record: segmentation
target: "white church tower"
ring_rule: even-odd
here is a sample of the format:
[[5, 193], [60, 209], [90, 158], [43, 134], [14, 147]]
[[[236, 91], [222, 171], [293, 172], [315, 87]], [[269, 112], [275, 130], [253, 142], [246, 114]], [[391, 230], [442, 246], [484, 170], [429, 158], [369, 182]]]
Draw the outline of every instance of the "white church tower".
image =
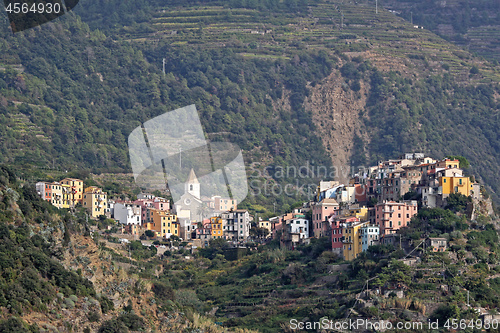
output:
[[193, 169], [191, 169], [189, 176], [185, 184], [185, 193], [188, 193], [194, 196], [195, 198], [200, 199], [201, 197], [201, 193], [200, 184], [197, 178]]

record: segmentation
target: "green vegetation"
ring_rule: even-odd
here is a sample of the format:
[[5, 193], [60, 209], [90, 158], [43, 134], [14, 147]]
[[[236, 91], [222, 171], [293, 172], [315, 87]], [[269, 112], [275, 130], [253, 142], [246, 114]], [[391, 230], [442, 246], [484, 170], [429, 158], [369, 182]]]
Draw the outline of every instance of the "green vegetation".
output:
[[144, 328], [144, 320], [140, 317], [135, 314], [130, 313], [126, 313], [121, 315], [114, 319], [107, 321], [99, 328], [98, 333], [126, 333], [130, 331], [128, 330], [135, 331]]
[[[97, 294], [92, 283], [82, 276], [88, 269], [75, 271], [65, 269], [58, 261], [63, 259], [57, 240], [41, 232], [33, 233], [42, 216], [47, 223], [62, 222], [66, 229], [58, 237], [74, 250], [85, 246], [70, 244], [76, 235], [87, 234], [83, 218], [77, 213], [74, 217], [63, 211], [48, 212], [49, 207], [19, 183], [14, 173], [3, 166], [0, 170], [0, 200], [3, 204], [0, 230], [0, 307], [10, 317], [0, 322], [2, 332], [39, 332], [38, 325], [28, 325], [20, 317], [36, 312], [52, 315], [63, 309], [72, 313], [82, 311], [86, 322], [100, 332], [126, 332], [151, 327], [153, 318], [131, 301], [136, 297], [141, 299], [141, 307], [152, 307], [163, 323], [175, 331], [181, 330], [177, 325], [181, 321], [186, 329], [209, 327], [215, 332], [219, 332], [213, 322], [235, 331], [244, 328], [273, 333], [294, 318], [309, 318], [313, 322], [325, 317], [339, 321], [348, 314], [362, 317], [411, 320], [440, 319], [453, 315], [460, 319], [476, 318], [475, 313], [463, 305], [469, 291], [471, 305], [494, 309], [500, 302], [500, 278], [489, 278], [500, 270], [498, 234], [490, 218], [473, 222], [467, 219], [463, 211], [469, 200], [461, 195], [450, 195], [447, 208], [421, 209], [402, 233], [402, 244], [410, 242], [417, 247], [425, 237], [444, 237], [448, 242], [448, 252], [434, 252], [421, 246], [413, 253], [422, 259], [411, 266], [400, 260], [406, 253], [396, 245], [374, 245], [350, 262], [344, 262], [331, 252], [330, 238], [312, 239], [310, 245], [299, 245], [295, 250], [279, 249], [275, 241], [251, 251], [252, 246], [237, 260], [226, 260], [227, 241], [213, 240], [208, 248], [201, 249], [188, 259], [184, 250], [170, 252], [162, 259], [153, 255], [155, 251], [136, 242], [123, 245], [123, 252], [131, 251], [133, 259], [128, 259], [99, 242], [99, 257], [105, 260], [128, 265], [128, 272], [117, 270], [122, 282], [115, 284], [111, 278], [115, 263], [101, 272], [106, 281], [100, 286], [104, 292]], [[115, 309], [116, 297], [109, 296], [119, 291], [131, 297]], [[368, 286], [368, 302], [356, 301], [355, 295], [365, 295]], [[26, 215], [12, 208], [24, 201]], [[76, 257], [85, 269], [89, 259]], [[138, 279], [127, 288], [125, 284], [133, 277]], [[210, 319], [200, 317], [197, 313], [207, 313]]]
[[[371, 84], [371, 90], [367, 103], [367, 112], [364, 118], [366, 127], [375, 130], [372, 141], [367, 144], [372, 162], [389, 158], [396, 151], [401, 152], [417, 150], [426, 151], [429, 155], [444, 156], [453, 152], [460, 152], [463, 156], [452, 156], [459, 159], [461, 167], [469, 167], [469, 160], [474, 167], [469, 172], [481, 175], [485, 183], [489, 185], [495, 193], [500, 191], [499, 185], [496, 181], [496, 172], [490, 167], [500, 162], [500, 155], [491, 152], [500, 152], [499, 142], [497, 139], [498, 129], [496, 125], [499, 105], [495, 101], [494, 95], [500, 91], [500, 87], [487, 85], [467, 86], [459, 85], [451, 74], [433, 75], [419, 81], [393, 73], [383, 74], [375, 69], [364, 75]], [[389, 95], [396, 98], [388, 102]]]
[[389, 0], [384, 2], [384, 6], [391, 8], [400, 12], [398, 15], [408, 20], [412, 20], [415, 25], [422, 26], [461, 46], [467, 47], [471, 51], [491, 60], [498, 61], [500, 58], [498, 52], [500, 45], [498, 41], [498, 36], [500, 36], [500, 18], [497, 14], [500, 9], [498, 2], [493, 0], [455, 1], [444, 4], [440, 1], [416, 2], [405, 0]]
[[[104, 3], [92, 0], [77, 8], [76, 13], [58, 20], [58, 30], [45, 25], [38, 30], [13, 36], [4, 29], [0, 46], [0, 121], [6, 125], [0, 128], [0, 162], [26, 168], [25, 177], [47, 178], [52, 174], [77, 168], [97, 172], [130, 171], [126, 140], [131, 131], [145, 121], [177, 107], [195, 103], [210, 140], [228, 139], [244, 149], [247, 162], [259, 162], [253, 166], [261, 175], [253, 184], [276, 183], [288, 182], [294, 179], [273, 179], [261, 171], [266, 167], [300, 166], [309, 161], [311, 166], [331, 166], [331, 157], [327, 156], [317, 132], [311, 111], [303, 107], [311, 89], [337, 68], [348, 83], [345, 88], [359, 93], [364, 82], [369, 91], [367, 106], [363, 113], [368, 138], [356, 137], [352, 155], [353, 163], [373, 162], [395, 154], [417, 149], [437, 156], [458, 153], [470, 160], [478, 174], [497, 192], [499, 184], [493, 171], [500, 162], [497, 135], [498, 121], [496, 96], [500, 75], [493, 65], [481, 65], [468, 53], [445, 42], [427, 31], [415, 28], [383, 10], [376, 14], [371, 3], [362, 0], [356, 4], [315, 0], [259, 1], [108, 1]], [[403, 63], [416, 77], [399, 71], [383, 72], [377, 68], [384, 65], [376, 59], [381, 56]], [[257, 194], [244, 204], [264, 206], [263, 216], [270, 215], [272, 202]], [[304, 198], [302, 194], [275, 198], [278, 209]], [[123, 194], [126, 187], [112, 181], [105, 184], [108, 191]], [[362, 52], [350, 60], [343, 52]], [[166, 76], [161, 73], [162, 59], [166, 59]], [[318, 179], [303, 179], [304, 185]], [[340, 28], [341, 12], [345, 17]]]

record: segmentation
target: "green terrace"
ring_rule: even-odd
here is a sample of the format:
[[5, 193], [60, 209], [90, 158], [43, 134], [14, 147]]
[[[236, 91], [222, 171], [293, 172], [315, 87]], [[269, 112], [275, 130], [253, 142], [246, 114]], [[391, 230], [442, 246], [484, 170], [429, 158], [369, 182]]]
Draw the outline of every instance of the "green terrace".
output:
[[[374, 4], [370, 2], [354, 4], [324, 2], [309, 6], [309, 13], [299, 17], [286, 13], [276, 13], [262, 12], [252, 9], [232, 9], [211, 5], [184, 7], [174, 10], [162, 9], [156, 12], [152, 25], [154, 32], [133, 32], [128, 35], [128, 39], [142, 41], [159, 38], [169, 41], [171, 45], [203, 45], [208, 48], [224, 46], [234, 47], [245, 56], [274, 57], [288, 58], [300, 49], [333, 49], [343, 52], [357, 52], [371, 50], [382, 55], [402, 58], [406, 58], [413, 53], [424, 54], [426, 61], [447, 62], [451, 72], [465, 74], [461, 53], [465, 53], [426, 30], [417, 28], [380, 7], [377, 14]], [[399, 41], [395, 47], [394, 40]]]

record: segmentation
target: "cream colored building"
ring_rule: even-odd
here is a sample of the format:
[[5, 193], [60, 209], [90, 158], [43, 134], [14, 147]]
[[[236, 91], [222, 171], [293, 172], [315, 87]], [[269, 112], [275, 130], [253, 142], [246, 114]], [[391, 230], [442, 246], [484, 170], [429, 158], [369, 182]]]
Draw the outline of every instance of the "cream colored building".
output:
[[92, 186], [85, 189], [83, 195], [83, 207], [87, 208], [91, 212], [91, 216], [95, 218], [99, 217], [101, 215], [105, 215], [108, 210], [107, 193], [102, 191], [99, 187]]

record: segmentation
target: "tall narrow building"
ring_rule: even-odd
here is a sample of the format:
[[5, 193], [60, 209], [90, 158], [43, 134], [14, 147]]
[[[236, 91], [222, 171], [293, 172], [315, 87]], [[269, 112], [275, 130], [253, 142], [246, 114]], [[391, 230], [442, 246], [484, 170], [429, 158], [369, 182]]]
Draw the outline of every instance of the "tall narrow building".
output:
[[188, 193], [194, 196], [195, 198], [200, 199], [201, 197], [201, 191], [200, 184], [193, 169], [191, 169], [187, 180], [185, 184], [185, 193]]

